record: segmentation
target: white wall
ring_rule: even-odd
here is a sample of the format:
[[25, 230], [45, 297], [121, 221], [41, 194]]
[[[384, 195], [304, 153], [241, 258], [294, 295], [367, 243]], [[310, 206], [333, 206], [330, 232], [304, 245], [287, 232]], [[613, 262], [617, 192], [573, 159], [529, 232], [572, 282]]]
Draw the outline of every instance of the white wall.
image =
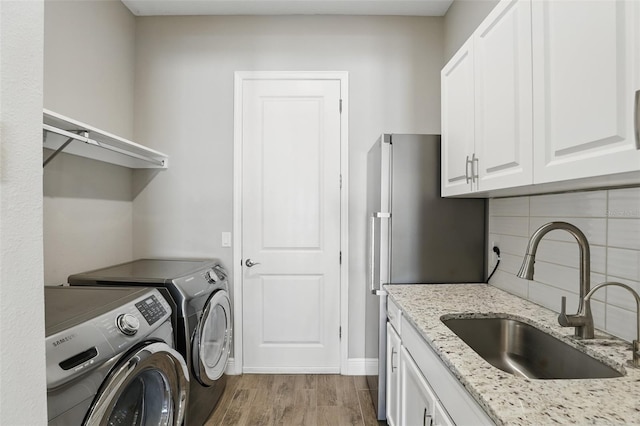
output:
[[447, 12], [444, 19], [444, 54], [445, 62], [447, 62], [473, 32], [500, 0], [454, 0]]
[[0, 259], [0, 425], [34, 425], [46, 423], [46, 388], [44, 330], [44, 318], [42, 234], [42, 136], [41, 132], [42, 114], [42, 86], [43, 2], [34, 1], [0, 1]]
[[442, 18], [305, 16], [277, 17], [154, 17], [137, 19], [135, 137], [142, 143], [170, 155], [170, 169], [159, 174], [134, 199], [134, 256], [218, 256], [230, 268], [233, 251], [220, 245], [221, 231], [232, 231], [233, 95], [234, 72], [260, 70], [325, 70], [349, 72], [350, 125], [349, 230], [351, 252], [349, 278], [350, 340], [349, 357], [360, 358], [364, 356], [365, 238], [365, 162], [368, 149], [382, 132], [440, 133], [440, 92], [439, 73], [443, 63]]
[[[119, 0], [91, 1], [85, 2], [77, 1], [45, 0], [44, 85], [44, 104], [46, 108], [128, 139], [133, 137], [134, 106], [135, 18]], [[132, 221], [133, 213], [132, 172], [128, 169], [61, 153], [46, 166], [44, 177], [44, 240], [45, 284], [63, 284], [70, 274], [131, 260], [133, 241]]]
[[[591, 282], [592, 287], [604, 281], [617, 281], [628, 285], [640, 292], [640, 188], [632, 188], [501, 199], [490, 200], [489, 243], [490, 254], [493, 242], [501, 249], [502, 261], [490, 283], [498, 287], [558, 312], [562, 295], [567, 297], [567, 313], [575, 313], [578, 301], [579, 279], [579, 265], [578, 246], [573, 237], [565, 231], [552, 231], [541, 240], [536, 258], [534, 281], [521, 280], [515, 276], [519, 269], [527, 246], [529, 236], [540, 226], [548, 222], [558, 220], [572, 223], [583, 231], [590, 242]], [[636, 337], [636, 310], [635, 299], [627, 290], [607, 286], [595, 293], [591, 304], [596, 328], [601, 329], [630, 341]], [[493, 269], [494, 259], [490, 259], [489, 266]]]

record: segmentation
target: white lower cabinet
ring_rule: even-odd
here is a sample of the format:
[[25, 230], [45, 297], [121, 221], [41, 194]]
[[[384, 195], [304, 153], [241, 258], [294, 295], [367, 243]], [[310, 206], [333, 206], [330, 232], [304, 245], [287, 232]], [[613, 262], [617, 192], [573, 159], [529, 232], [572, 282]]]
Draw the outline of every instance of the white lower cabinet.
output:
[[400, 359], [401, 341], [400, 337], [394, 328], [391, 323], [387, 322], [387, 360], [386, 379], [387, 391], [386, 396], [387, 418], [387, 423], [391, 426], [401, 426], [401, 422], [399, 406], [400, 408]]
[[437, 399], [433, 391], [408, 352], [403, 346], [401, 352], [400, 372], [401, 394], [400, 417], [405, 425], [441, 426], [454, 425]]
[[387, 323], [387, 420], [390, 426], [409, 426], [495, 425], [494, 423], [424, 339], [403, 313], [397, 329]]
[[455, 424], [449, 416], [443, 406], [439, 403], [437, 403], [434, 408], [433, 424], [436, 425], [454, 426]]

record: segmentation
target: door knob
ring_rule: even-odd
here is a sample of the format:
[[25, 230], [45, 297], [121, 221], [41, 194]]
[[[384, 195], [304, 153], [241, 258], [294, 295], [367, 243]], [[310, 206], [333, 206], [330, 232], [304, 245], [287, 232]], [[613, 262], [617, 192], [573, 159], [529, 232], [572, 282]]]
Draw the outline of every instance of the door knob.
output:
[[254, 262], [250, 260], [252, 259], [246, 259], [245, 264], [247, 267], [251, 267], [261, 264], [258, 262]]

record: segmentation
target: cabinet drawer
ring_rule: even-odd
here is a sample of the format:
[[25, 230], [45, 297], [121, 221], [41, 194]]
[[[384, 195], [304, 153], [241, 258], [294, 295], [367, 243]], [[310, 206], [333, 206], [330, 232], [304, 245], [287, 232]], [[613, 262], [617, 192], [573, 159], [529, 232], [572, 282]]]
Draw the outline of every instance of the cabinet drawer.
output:
[[398, 333], [401, 336], [401, 311], [397, 305], [389, 297], [387, 300], [387, 317], [389, 322]]

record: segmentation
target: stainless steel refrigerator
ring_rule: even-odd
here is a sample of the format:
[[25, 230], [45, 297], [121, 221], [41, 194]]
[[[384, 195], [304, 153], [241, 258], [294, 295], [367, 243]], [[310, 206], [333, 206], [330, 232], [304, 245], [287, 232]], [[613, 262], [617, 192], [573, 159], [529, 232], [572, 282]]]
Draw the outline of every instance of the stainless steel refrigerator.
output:
[[378, 359], [378, 374], [366, 377], [379, 420], [386, 420], [386, 294], [382, 285], [405, 284], [453, 283], [485, 282], [485, 201], [481, 199], [460, 199], [440, 198], [441, 171], [440, 135], [383, 134], [368, 152], [367, 165], [367, 206], [368, 248], [367, 271], [365, 350], [366, 359]]

